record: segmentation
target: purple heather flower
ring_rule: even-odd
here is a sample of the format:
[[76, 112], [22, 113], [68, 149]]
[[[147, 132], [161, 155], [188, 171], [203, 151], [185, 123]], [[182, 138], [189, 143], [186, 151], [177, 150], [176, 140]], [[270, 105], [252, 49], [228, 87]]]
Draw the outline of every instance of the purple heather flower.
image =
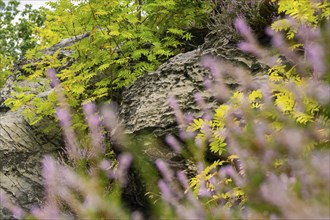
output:
[[49, 156], [45, 156], [42, 161], [42, 177], [43, 175], [46, 191], [46, 198], [47, 202], [51, 205], [56, 206], [56, 193], [58, 185], [58, 181], [60, 178], [57, 171], [56, 163], [57, 163], [53, 158]]
[[168, 100], [168, 102], [170, 106], [173, 110], [176, 117], [177, 121], [180, 127], [181, 126], [186, 126], [185, 118], [175, 98], [173, 97], [169, 97]]
[[320, 104], [323, 105], [327, 105], [330, 101], [330, 88], [329, 84], [318, 81], [311, 81], [308, 85], [307, 91], [308, 93], [311, 97], [315, 97]]
[[235, 27], [240, 33], [249, 43], [253, 43], [256, 44], [255, 36], [252, 33], [251, 29], [247, 24], [243, 18], [237, 18], [236, 20], [235, 18], [234, 25]]
[[158, 185], [159, 188], [162, 194], [162, 197], [163, 199], [171, 204], [177, 204], [177, 202], [172, 195], [172, 193], [169, 187], [164, 181], [165, 180], [159, 180]]
[[106, 171], [110, 170], [111, 166], [111, 164], [109, 160], [105, 159], [103, 159], [103, 161], [102, 159], [99, 165], [99, 166], [102, 170]]
[[321, 79], [321, 78], [324, 74], [326, 71], [326, 65], [324, 61], [325, 61], [323, 47], [322, 49], [321, 45], [314, 43], [310, 43], [304, 45], [306, 52], [307, 58], [312, 66], [313, 66], [313, 71], [314, 69], [313, 75], [315, 79]]
[[0, 205], [5, 208], [12, 212], [14, 217], [18, 219], [23, 219], [24, 215], [25, 215], [25, 211], [21, 208], [13, 204], [10, 200], [5, 193], [3, 189], [0, 189]]
[[155, 163], [158, 169], [166, 181], [169, 183], [171, 182], [173, 178], [173, 174], [172, 170], [170, 170], [166, 164], [165, 163], [165, 162], [160, 159], [157, 159]]
[[138, 211], [134, 211], [131, 215], [131, 219], [134, 220], [143, 220], [144, 219], [142, 214]]
[[177, 173], [177, 177], [179, 181], [179, 183], [184, 187], [182, 188], [186, 189], [185, 193], [187, 198], [191, 203], [194, 207], [199, 216], [203, 216], [204, 214], [203, 209], [197, 199], [192, 193], [188, 182], [189, 182], [184, 172], [182, 171], [178, 171]]
[[88, 103], [83, 106], [83, 108], [86, 116], [86, 120], [88, 123], [90, 130], [90, 135], [93, 143], [93, 147], [90, 150], [90, 156], [94, 157], [104, 153], [105, 151], [105, 147], [103, 143], [104, 138], [102, 134], [101, 133], [101, 124], [99, 116], [98, 116], [95, 104], [91, 103]]
[[104, 171], [108, 178], [114, 180], [112, 179], [116, 179], [116, 174], [110, 161], [105, 159], [103, 159], [100, 163], [99, 165], [100, 169]]
[[63, 128], [68, 127], [72, 126], [71, 125], [71, 116], [69, 112], [65, 109], [61, 108], [57, 108], [56, 111], [57, 118], [58, 118]]
[[185, 119], [187, 124], [189, 124], [193, 123], [194, 119], [194, 117], [193, 113], [189, 112], [185, 114]]
[[85, 154], [83, 150], [79, 149], [78, 141], [73, 129], [71, 125], [71, 116], [68, 110], [64, 108], [57, 108], [56, 110], [57, 116], [62, 126], [66, 142], [66, 150], [70, 158], [76, 160], [76, 159], [84, 157]]
[[97, 111], [95, 104], [91, 102], [90, 102], [83, 105], [83, 109], [85, 113], [86, 117], [87, 120], [91, 129], [96, 129], [100, 126], [100, 122], [99, 118], [96, 113]]
[[170, 135], [168, 135], [165, 140], [168, 145], [177, 153], [179, 153], [183, 150], [182, 149], [180, 145], [174, 136]]
[[208, 91], [212, 91], [213, 83], [213, 81], [207, 78], [206, 78], [203, 83], [204, 84], [204, 88]]
[[116, 177], [120, 183], [124, 186], [127, 184], [127, 177], [128, 171], [132, 162], [133, 158], [132, 158], [131, 154], [127, 153], [123, 153], [119, 155], [118, 160], [118, 165], [119, 163], [117, 170], [115, 170]]
[[201, 179], [199, 184], [198, 195], [200, 197], [210, 198], [212, 197], [212, 193], [210, 191], [206, 186], [206, 184], [205, 180]]
[[201, 64], [201, 65], [210, 70], [211, 73], [215, 79], [219, 78], [221, 75], [221, 74], [218, 61], [217, 59], [211, 56], [203, 56], [200, 62]]
[[249, 52], [255, 51], [256, 48], [255, 48], [253, 44], [246, 42], [242, 42], [238, 44], [238, 46], [242, 51]]
[[297, 70], [299, 74], [303, 74], [305, 72], [304, 69], [305, 69], [303, 65], [305, 63], [301, 60], [303, 59], [295, 52], [290, 50], [288, 45], [281, 34], [276, 32], [270, 28], [267, 28], [266, 31], [267, 34], [272, 37], [272, 43], [274, 47], [278, 49], [278, 51], [282, 54], [290, 61], [296, 65], [297, 65]]
[[205, 141], [201, 138], [196, 138], [195, 140], [195, 144], [198, 148], [202, 149], [201, 148], [205, 147]]
[[51, 85], [52, 87], [56, 87], [56, 86], [60, 85], [60, 80], [57, 78], [55, 69], [51, 68], [50, 67], [47, 71], [47, 75], [50, 79], [51, 81]]
[[101, 109], [101, 114], [103, 118], [103, 121], [102, 121], [104, 125], [108, 131], [112, 139], [121, 144], [121, 146], [125, 146], [127, 143], [128, 145], [127, 140], [128, 140], [125, 134], [124, 128], [123, 128], [121, 123], [119, 120], [118, 111], [114, 102], [109, 106], [103, 106]]
[[204, 101], [203, 97], [201, 93], [195, 93], [194, 96], [195, 101], [202, 110], [204, 112], [204, 116], [206, 117], [205, 119], [211, 120], [212, 116], [210, 115], [212, 115], [209, 110], [209, 108], [205, 101]]
[[280, 137], [277, 138], [280, 139], [285, 142], [284, 145], [288, 147], [291, 153], [296, 154], [297, 154], [303, 151], [302, 147], [304, 142], [304, 134], [298, 130], [294, 129], [287, 129], [282, 132]]
[[178, 179], [180, 183], [183, 187], [183, 188], [188, 189], [189, 189], [189, 185], [188, 180], [184, 172], [182, 171], [178, 171], [176, 174]]

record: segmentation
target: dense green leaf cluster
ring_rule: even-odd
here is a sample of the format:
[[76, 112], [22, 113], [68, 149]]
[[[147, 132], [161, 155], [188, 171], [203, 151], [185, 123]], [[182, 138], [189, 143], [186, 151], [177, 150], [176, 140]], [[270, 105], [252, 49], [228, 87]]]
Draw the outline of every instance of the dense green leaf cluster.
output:
[[[284, 13], [288, 15], [292, 18], [297, 22], [301, 24], [306, 23], [307, 25], [311, 25], [316, 27], [327, 19], [330, 13], [330, 3], [327, 1], [321, 1], [299, 0], [292, 1], [279, 1], [278, 5], [278, 9], [279, 13]], [[287, 38], [292, 39], [297, 31], [297, 26], [292, 23], [289, 18], [284, 18], [274, 22], [272, 25], [272, 28], [277, 31], [281, 31], [283, 30], [287, 31]]]
[[23, 12], [18, 9], [19, 4], [20, 4], [18, 0], [11, 0], [6, 3], [2, 0], [0, 0], [0, 89], [3, 84], [12, 71], [12, 66], [17, 63], [18, 59], [24, 56], [27, 50], [32, 48], [37, 44], [33, 36], [33, 28], [42, 26], [43, 22], [45, 18], [45, 13], [44, 9], [32, 9], [32, 5], [25, 5]]
[[[149, 71], [153, 71], [163, 62], [184, 50], [185, 43], [193, 37], [189, 32], [189, 28], [198, 28], [204, 25], [207, 7], [202, 1], [196, 0], [192, 1], [170, 0], [151, 0], [145, 1], [117, 0], [111, 1], [101, 0], [77, 1], [62, 0], [48, 3], [52, 10], [47, 12], [47, 18], [43, 27], [36, 28], [35, 32], [39, 45], [27, 53], [27, 59], [39, 58], [39, 61], [26, 66], [25, 70], [29, 73], [28, 79], [36, 80], [44, 75], [46, 67], [58, 68], [68, 61], [73, 61], [71, 66], [61, 70], [58, 74], [68, 99], [70, 106], [77, 110], [83, 103], [94, 101], [103, 101], [117, 98], [118, 90], [131, 84], [136, 78]], [[79, 35], [84, 33], [89, 33], [89, 37], [82, 40], [65, 49], [73, 51], [72, 56], [63, 59], [57, 58], [57, 53], [44, 57], [40, 51], [53, 45], [62, 39]], [[34, 118], [33, 123], [41, 119], [43, 115], [49, 115], [44, 112], [36, 115], [25, 111], [27, 118]], [[10, 106], [19, 106], [27, 103], [18, 98], [6, 101]], [[38, 105], [39, 110], [44, 108]], [[36, 101], [32, 99], [30, 103]]]
[[16, 59], [20, 57], [24, 56], [27, 50], [33, 48], [36, 43], [32, 35], [34, 27], [41, 26], [45, 18], [45, 13], [43, 9], [38, 10], [36, 9], [32, 9], [32, 5], [25, 5], [24, 11], [19, 11], [18, 7], [20, 3], [16, 0], [10, 0], [7, 4], [2, 0], [0, 2], [0, 50], [2, 55], [11, 56]]

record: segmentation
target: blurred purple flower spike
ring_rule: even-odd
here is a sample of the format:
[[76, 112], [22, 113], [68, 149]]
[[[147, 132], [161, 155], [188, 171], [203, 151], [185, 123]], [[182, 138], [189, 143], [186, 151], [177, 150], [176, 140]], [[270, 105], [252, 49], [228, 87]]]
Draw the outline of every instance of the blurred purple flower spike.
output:
[[173, 177], [173, 172], [168, 167], [165, 163], [165, 162], [160, 159], [157, 159], [156, 162], [155, 162], [158, 169], [164, 178], [168, 183], [172, 181]]
[[167, 135], [165, 140], [168, 145], [177, 153], [180, 153], [182, 151], [181, 147], [175, 137], [171, 135]]
[[79, 148], [78, 141], [73, 129], [71, 126], [71, 116], [68, 110], [64, 108], [56, 108], [56, 113], [62, 127], [66, 142], [66, 150], [68, 153], [68, 155], [71, 159], [76, 160], [83, 157], [83, 153]]
[[180, 127], [181, 126], [185, 126], [187, 125], [185, 119], [184, 115], [180, 109], [179, 104], [178, 106], [177, 100], [173, 97], [169, 97], [168, 100], [168, 102], [170, 106], [173, 110], [176, 117], [177, 121]]
[[98, 114], [97, 113], [97, 109], [95, 104], [90, 102], [82, 106], [85, 113], [86, 120], [89, 126], [90, 130], [91, 142], [92, 140], [93, 145], [90, 150], [89, 155], [89, 157], [96, 157], [105, 152], [105, 147], [103, 143], [104, 137], [101, 132], [101, 122]]
[[[306, 53], [307, 60], [309, 63], [313, 68], [313, 77], [316, 79], [321, 79], [321, 78], [326, 72], [327, 68], [325, 60], [326, 55], [325, 54], [327, 48], [324, 48], [321, 44], [322, 40], [322, 36], [319, 29], [312, 28], [304, 26], [303, 27], [299, 27], [297, 34], [298, 38], [304, 43], [304, 46]], [[328, 23], [327, 30], [329, 33], [329, 25]]]
[[322, 47], [318, 44], [309, 44], [305, 46], [306, 50], [306, 54], [308, 59], [310, 63], [313, 67], [314, 72], [313, 73], [314, 78], [317, 79], [321, 79], [321, 78], [324, 74], [326, 71], [326, 66], [324, 62], [324, 52]]
[[277, 48], [279, 51], [281, 53], [291, 61], [295, 63], [298, 63], [299, 61], [299, 57], [294, 52], [289, 49], [290, 47], [285, 40], [282, 34], [279, 33], [268, 27], [266, 30], [266, 33], [270, 36], [272, 37], [272, 42], [273, 46]]
[[127, 177], [129, 169], [133, 160], [133, 158], [131, 154], [129, 153], [123, 153], [119, 155], [118, 160], [118, 165], [119, 163], [117, 170], [115, 170], [115, 175], [117, 179], [122, 185], [122, 186], [126, 186], [128, 179]]
[[57, 117], [59, 120], [63, 128], [66, 127], [72, 126], [71, 125], [71, 116], [69, 112], [65, 109], [61, 108], [56, 108], [56, 113]]
[[62, 126], [63, 131], [66, 141], [66, 149], [70, 158], [74, 160], [84, 157], [84, 153], [83, 151], [79, 149], [78, 141], [74, 131], [71, 125], [71, 115], [68, 104], [67, 102], [62, 88], [61, 88], [59, 79], [56, 77], [56, 73], [54, 69], [51, 68], [47, 70], [47, 76], [50, 78], [52, 86], [55, 88], [55, 91], [59, 101], [60, 107], [56, 109], [56, 113], [59, 120]]
[[53, 88], [59, 85], [60, 85], [60, 80], [56, 77], [56, 73], [55, 69], [51, 68], [50, 67], [47, 71], [47, 75], [50, 79], [51, 81], [51, 85]]
[[91, 102], [89, 102], [83, 105], [83, 109], [86, 115], [87, 120], [88, 120], [90, 126], [94, 127], [98, 127], [100, 125], [100, 121], [99, 121], [98, 117], [95, 117], [97, 110], [95, 104]]
[[[58, 178], [58, 174], [56, 170], [56, 162], [53, 158], [49, 156], [45, 156], [42, 161], [42, 175], [47, 188], [47, 190], [49, 186], [49, 190], [54, 190], [56, 187]], [[52, 191], [47, 193], [49, 196], [49, 193], [53, 193], [55, 191]], [[53, 199], [51, 198], [46, 198], [50, 201]]]
[[236, 20], [235, 18], [234, 25], [235, 27], [239, 32], [248, 42], [252, 43], [256, 43], [255, 36], [253, 34], [251, 29], [243, 18], [237, 18]]
[[[205, 89], [209, 92], [216, 98], [219, 100], [226, 102], [230, 96], [230, 92], [225, 84], [224, 76], [228, 70], [228, 65], [224, 62], [220, 60], [217, 58], [207, 55], [205, 57], [204, 55], [200, 61], [201, 65], [209, 70], [212, 75], [212, 79], [208, 78], [204, 78], [204, 85]], [[198, 94], [197, 97], [195, 94], [195, 99], [198, 98]], [[200, 99], [195, 100], [199, 102]], [[196, 102], [200, 105], [201, 103]]]
[[277, 58], [276, 56], [272, 56], [267, 49], [263, 49], [258, 43], [256, 38], [252, 32], [251, 28], [247, 25], [246, 21], [242, 18], [236, 18], [234, 22], [234, 25], [237, 30], [245, 40], [244, 42], [239, 42], [238, 46], [241, 50], [245, 52], [250, 53], [256, 56], [266, 64], [270, 66], [274, 65], [276, 62]]
[[[129, 145], [128, 140], [129, 140], [127, 136], [126, 135], [125, 129], [123, 128], [122, 123], [119, 116], [118, 115], [118, 110], [117, 105], [115, 102], [111, 102], [111, 104], [109, 105], [105, 105], [101, 107], [101, 115], [103, 118], [102, 123], [105, 127], [109, 133], [110, 137], [111, 140], [117, 142], [115, 143], [120, 143], [120, 146], [120, 147], [124, 147]], [[115, 146], [118, 147], [119, 147], [119, 146]]]
[[193, 123], [194, 119], [194, 117], [193, 113], [190, 112], [186, 113], [185, 118], [185, 119], [187, 123], [188, 124], [189, 124]]
[[6, 208], [7, 209], [11, 212], [12, 212], [14, 217], [18, 219], [23, 219], [24, 215], [25, 215], [25, 211], [21, 208], [13, 204], [7, 196], [4, 190], [1, 187], [0, 192], [0, 204], [1, 206]]
[[177, 205], [178, 202], [177, 202], [172, 194], [171, 190], [168, 185], [169, 184], [166, 184], [164, 180], [159, 180], [158, 185], [159, 188], [162, 194], [162, 198], [166, 201], [173, 205]]
[[208, 69], [210, 69], [209, 70], [215, 79], [219, 78], [221, 75], [220, 69], [218, 65], [219, 63], [217, 59], [211, 56], [203, 56], [200, 61], [201, 65]]

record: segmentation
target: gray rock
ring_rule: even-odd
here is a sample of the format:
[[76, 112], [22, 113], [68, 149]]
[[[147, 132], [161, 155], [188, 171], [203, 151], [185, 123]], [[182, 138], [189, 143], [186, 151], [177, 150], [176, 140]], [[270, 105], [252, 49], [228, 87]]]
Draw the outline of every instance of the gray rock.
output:
[[[26, 209], [30, 209], [34, 205], [40, 204], [43, 197], [43, 193], [42, 180], [40, 174], [40, 162], [44, 154], [57, 154], [57, 150], [63, 145], [58, 134], [50, 135], [48, 136], [41, 132], [38, 128], [30, 126], [24, 119], [24, 118], [16, 113], [10, 111], [5, 113], [0, 113], [0, 191], [5, 192], [12, 202]], [[0, 219], [4, 219], [7, 218], [4, 210], [0, 206]]]
[[[125, 90], [123, 94], [120, 114], [124, 121], [128, 133], [135, 134], [144, 130], [151, 131], [155, 136], [160, 137], [173, 132], [177, 131], [176, 120], [168, 102], [169, 97], [175, 97], [183, 112], [189, 112], [196, 113], [200, 110], [194, 100], [194, 94], [198, 92], [202, 94], [204, 98], [208, 103], [210, 108], [214, 108], [218, 103], [214, 101], [212, 95], [206, 92], [202, 85], [205, 78], [211, 78], [209, 71], [200, 65], [200, 59], [204, 56], [212, 56], [222, 61], [243, 69], [251, 74], [255, 80], [262, 79], [261, 75], [265, 75], [266, 66], [257, 62], [255, 58], [245, 54], [232, 45], [227, 41], [217, 42], [218, 47], [206, 49], [198, 49], [190, 52], [179, 54], [160, 66], [156, 71], [148, 73], [138, 78], [134, 84]], [[225, 84], [234, 88], [237, 83], [231, 78], [227, 78]]]

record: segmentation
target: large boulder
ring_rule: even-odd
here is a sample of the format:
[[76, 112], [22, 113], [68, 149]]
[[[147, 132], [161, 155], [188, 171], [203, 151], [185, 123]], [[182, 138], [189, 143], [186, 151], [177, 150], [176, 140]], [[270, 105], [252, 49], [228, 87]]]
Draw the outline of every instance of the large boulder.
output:
[[[39, 205], [43, 198], [43, 194], [42, 179], [40, 173], [40, 161], [45, 154], [56, 154], [62, 144], [58, 134], [52, 135], [46, 135], [37, 128], [29, 125], [24, 118], [16, 113], [8, 111], [8, 112], [0, 112], [0, 193], [6, 193], [10, 200], [14, 203], [26, 209], [30, 209], [34, 205]], [[0, 219], [9, 219], [11, 215], [0, 207]]]
[[[198, 49], [185, 53], [179, 54], [160, 66], [156, 71], [145, 74], [139, 78], [129, 87], [123, 92], [122, 101], [120, 108], [120, 114], [124, 121], [128, 133], [136, 134], [145, 131], [152, 132], [155, 136], [160, 137], [177, 131], [176, 120], [167, 100], [171, 97], [175, 97], [179, 105], [184, 112], [189, 112], [197, 114], [200, 110], [194, 99], [194, 94], [198, 92], [202, 94], [203, 98], [207, 101], [211, 108], [219, 104], [219, 102], [213, 99], [212, 95], [204, 91], [203, 83], [205, 78], [211, 78], [210, 72], [200, 64], [201, 57], [210, 56], [220, 60], [221, 61], [242, 69], [251, 74], [253, 80], [259, 81], [266, 77], [266, 66], [258, 62], [256, 58], [248, 55], [239, 50], [236, 45], [225, 39], [212, 40], [211, 44], [208, 40], [205, 44], [217, 45], [211, 48], [204, 46]], [[236, 88], [237, 82], [231, 77], [225, 79], [225, 84], [232, 88]]]
[[[236, 67], [244, 69], [244, 72], [250, 73], [252, 79], [257, 83], [265, 79], [266, 66], [260, 63], [253, 57], [243, 53], [236, 46], [225, 39], [218, 39], [207, 43], [218, 46], [210, 48], [206, 46], [186, 53], [179, 54], [160, 66], [156, 71], [145, 74], [139, 78], [129, 87], [122, 93], [122, 102], [120, 106], [120, 114], [127, 133], [131, 134], [136, 142], [147, 135], [147, 140], [142, 141], [144, 145], [136, 145], [132, 147], [142, 147], [139, 150], [149, 162], [154, 163], [157, 159], [161, 159], [167, 163], [173, 170], [180, 170], [185, 172], [189, 178], [196, 174], [196, 167], [194, 163], [188, 159], [182, 157], [179, 153], [175, 153], [164, 141], [166, 136], [170, 134], [178, 134], [179, 128], [174, 113], [170, 106], [168, 101], [170, 97], [174, 97], [182, 111], [186, 113], [190, 113], [198, 117], [203, 113], [194, 100], [194, 93], [200, 93], [208, 105], [209, 109], [214, 109], [221, 103], [203, 88], [203, 83], [205, 78], [212, 78], [210, 72], [200, 64], [200, 60], [205, 56], [209, 56]], [[139, 189], [138, 182], [132, 175], [128, 187], [124, 191], [124, 195], [130, 199], [130, 206], [134, 208], [143, 206], [143, 202], [135, 197], [136, 191], [131, 189]], [[225, 79], [225, 84], [231, 88], [235, 88], [239, 85], [231, 76]]]

